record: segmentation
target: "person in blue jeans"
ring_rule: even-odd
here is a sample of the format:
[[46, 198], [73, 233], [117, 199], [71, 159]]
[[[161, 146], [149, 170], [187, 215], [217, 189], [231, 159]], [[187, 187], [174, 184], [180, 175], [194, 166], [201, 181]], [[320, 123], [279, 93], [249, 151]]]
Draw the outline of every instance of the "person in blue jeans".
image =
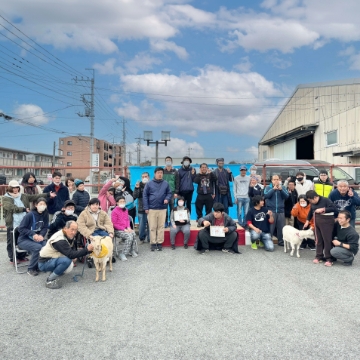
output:
[[27, 213], [21, 222], [18, 228], [19, 234], [18, 243], [19, 249], [26, 250], [32, 255], [28, 267], [28, 274], [32, 276], [38, 276], [38, 263], [39, 253], [41, 249], [46, 243], [45, 238], [48, 228], [49, 215], [47, 209], [46, 198], [41, 197], [36, 200], [34, 209]]
[[51, 273], [47, 279], [45, 285], [47, 288], [56, 289], [63, 287], [59, 280], [60, 276], [71, 271], [73, 267], [73, 259], [79, 258], [88, 255], [93, 249], [93, 245], [89, 244], [80, 250], [72, 250], [70, 243], [75, 237], [77, 233], [78, 227], [76, 222], [72, 220], [65, 223], [64, 228], [54, 233], [43, 248], [41, 248], [38, 266], [40, 271], [46, 272], [50, 271]]
[[137, 199], [138, 208], [137, 211], [139, 223], [139, 236], [140, 244], [144, 244], [146, 242], [150, 242], [150, 238], [148, 222], [147, 215], [143, 207], [143, 194], [145, 186], [149, 180], [150, 176], [148, 172], [143, 172], [141, 176], [143, 178], [136, 183], [133, 195], [134, 200]]
[[266, 250], [271, 252], [274, 251], [274, 246], [271, 235], [270, 230], [270, 224], [274, 222], [273, 213], [264, 206], [264, 199], [260, 196], [255, 196], [253, 199], [253, 207], [249, 209], [246, 219], [248, 225], [250, 230], [250, 234], [252, 245], [251, 244], [252, 249], [257, 250], [258, 248], [256, 242], [259, 239], [259, 247], [264, 247]]
[[245, 219], [249, 208], [249, 194], [250, 177], [246, 175], [247, 169], [246, 165], [241, 165], [240, 170], [240, 174], [234, 178], [233, 187], [235, 202], [237, 205], [237, 214], [238, 222], [240, 226], [245, 227], [246, 223]]

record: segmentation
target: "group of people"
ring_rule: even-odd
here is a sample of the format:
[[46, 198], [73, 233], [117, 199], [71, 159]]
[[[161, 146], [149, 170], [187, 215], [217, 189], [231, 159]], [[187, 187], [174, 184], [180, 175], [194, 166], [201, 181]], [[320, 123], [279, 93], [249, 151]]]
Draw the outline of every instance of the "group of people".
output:
[[[42, 189], [37, 183], [34, 173], [26, 173], [21, 184], [15, 180], [10, 181], [3, 202], [7, 234], [7, 252], [11, 263], [28, 261], [28, 274], [34, 276], [40, 271], [51, 271], [45, 285], [50, 288], [60, 288], [59, 277], [76, 266], [76, 261], [90, 254], [94, 247], [85, 240], [93, 236], [109, 236], [125, 243], [119, 257], [125, 262], [128, 256], [138, 257], [133, 221], [136, 215], [136, 199], [140, 245], [150, 241], [150, 251], [161, 251], [164, 240], [164, 228], [169, 226], [171, 246], [175, 251], [176, 234], [181, 231], [184, 235], [184, 248], [187, 249], [190, 236], [190, 218], [194, 184], [197, 184], [197, 196], [195, 203], [198, 227], [204, 227], [198, 233], [195, 249], [204, 255], [213, 247], [229, 254], [237, 253], [237, 224], [228, 214], [229, 206], [233, 205], [229, 182], [233, 182], [233, 192], [237, 210], [238, 224], [249, 229], [253, 250], [263, 247], [268, 251], [274, 251], [273, 236], [277, 237], [279, 246], [283, 246], [282, 229], [287, 224], [300, 229], [313, 228], [317, 241], [305, 239], [300, 247], [316, 250], [315, 263], [325, 262], [325, 266], [331, 266], [336, 259], [342, 260], [345, 265], [351, 265], [358, 250], [358, 235], [355, 230], [356, 206], [360, 205], [360, 197], [344, 180], [338, 181], [336, 190], [324, 170], [315, 182], [308, 180], [303, 172], [298, 172], [294, 178], [290, 177], [283, 182], [278, 175], [273, 175], [270, 184], [264, 188], [255, 172], [247, 175], [247, 166], [241, 165], [239, 170], [240, 174], [234, 178], [230, 170], [224, 168], [224, 159], [216, 159], [217, 169], [211, 171], [205, 163], [200, 165], [199, 173], [191, 166], [191, 157], [184, 156], [180, 170], [172, 167], [172, 158], [167, 156], [165, 168], [159, 167], [155, 168], [153, 180], [148, 172], [144, 172], [132, 191], [129, 179], [122, 177], [116, 177], [106, 182], [96, 198], [91, 198], [82, 180], [69, 178], [63, 184], [61, 180], [62, 174], [56, 171], [52, 174], [52, 183]], [[31, 259], [26, 258], [26, 252], [16, 252], [12, 245], [13, 234], [17, 235], [18, 247], [31, 254]], [[221, 235], [215, 232], [221, 227]]]

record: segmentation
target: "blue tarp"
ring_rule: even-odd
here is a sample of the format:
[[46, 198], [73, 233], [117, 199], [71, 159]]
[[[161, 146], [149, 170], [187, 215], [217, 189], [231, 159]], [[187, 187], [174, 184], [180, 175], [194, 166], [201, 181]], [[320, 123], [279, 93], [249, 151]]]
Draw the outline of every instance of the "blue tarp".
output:
[[[129, 166], [130, 173], [130, 177], [131, 187], [133, 190], [137, 181], [141, 179], [141, 174], [144, 172], [148, 172], [151, 180], [154, 176], [154, 171], [157, 166], [147, 166], [143, 167], [137, 166]], [[239, 167], [240, 169], [240, 164], [227, 164], [223, 166], [231, 170], [234, 177], [240, 174]], [[192, 220], [196, 220], [195, 202], [197, 194], [196, 190], [197, 188], [197, 184], [194, 184], [195, 191], [194, 189], [191, 217]], [[236, 204], [234, 202], [234, 206], [229, 210], [229, 214], [233, 219], [237, 218]], [[200, 164], [191, 164], [191, 166], [195, 168], [197, 173], [199, 172]], [[208, 166], [211, 170], [215, 170], [217, 168], [216, 164], [208, 164]], [[232, 196], [233, 202], [235, 201], [233, 194], [232, 188], [233, 184], [230, 182], [230, 188]], [[246, 175], [250, 175], [249, 169], [252, 164], [246, 164], [248, 170]], [[173, 166], [177, 169], [182, 166]]]

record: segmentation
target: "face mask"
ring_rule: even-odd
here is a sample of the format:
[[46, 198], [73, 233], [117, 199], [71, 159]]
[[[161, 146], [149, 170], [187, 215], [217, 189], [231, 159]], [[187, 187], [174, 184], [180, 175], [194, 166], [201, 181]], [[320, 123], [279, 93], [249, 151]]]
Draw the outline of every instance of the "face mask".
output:
[[189, 166], [190, 164], [190, 162], [188, 161], [184, 161], [183, 164], [185, 166]]
[[65, 214], [68, 215], [72, 215], [74, 212], [74, 210], [65, 210]]
[[58, 186], [59, 184], [60, 186], [61, 181], [57, 181], [55, 182], [54, 180], [54, 184]]
[[172, 162], [171, 161], [167, 161], [165, 162], [166, 166], [171, 166], [172, 164]]
[[145, 184], [147, 183], [149, 179], [147, 178], [142, 178], [142, 183]]
[[47, 206], [45, 205], [41, 205], [37, 206], [37, 208], [38, 212], [44, 212], [46, 210]]
[[305, 203], [300, 203], [301, 208], [302, 207], [306, 207], [308, 205]]
[[256, 170], [251, 170], [251, 175], [256, 175]]
[[184, 201], [179, 201], [178, 204], [181, 208], [184, 204]]
[[302, 177], [297, 177], [297, 181], [301, 182], [304, 178]]
[[124, 204], [119, 204], [118, 206], [123, 209], [123, 207], [124, 209], [126, 205]]

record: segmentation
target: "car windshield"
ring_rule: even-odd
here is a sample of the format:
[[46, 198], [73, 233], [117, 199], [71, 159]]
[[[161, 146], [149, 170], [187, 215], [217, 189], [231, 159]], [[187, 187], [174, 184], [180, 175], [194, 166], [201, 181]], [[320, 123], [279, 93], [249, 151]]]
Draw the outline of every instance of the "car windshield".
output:
[[[334, 167], [333, 166], [332, 171], [333, 180], [337, 181], [340, 180], [352, 180], [353, 178], [347, 173], [340, 168], [338, 167]], [[324, 169], [328, 172], [328, 173], [330, 176], [330, 167]]]

